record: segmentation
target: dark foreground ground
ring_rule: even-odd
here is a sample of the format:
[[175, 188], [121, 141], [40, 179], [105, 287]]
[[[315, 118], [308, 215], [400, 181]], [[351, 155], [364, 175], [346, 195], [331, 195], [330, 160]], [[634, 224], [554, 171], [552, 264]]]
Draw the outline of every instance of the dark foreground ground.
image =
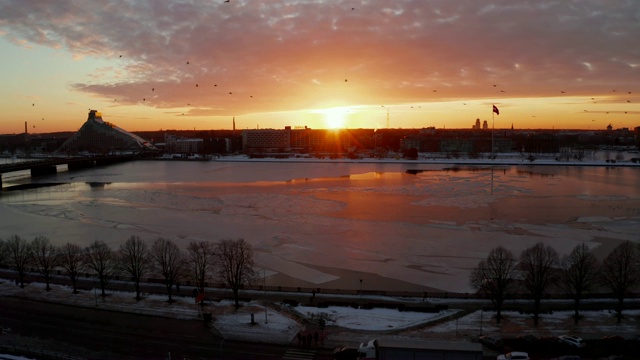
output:
[[[8, 297], [0, 297], [0, 321], [3, 327], [12, 329], [0, 336], [1, 353], [12, 353], [18, 355], [35, 356], [39, 359], [167, 359], [170, 355], [172, 359], [282, 359], [291, 347], [278, 345], [222, 341], [212, 328], [201, 321], [191, 320], [182, 320], [89, 308], [81, 308], [53, 303]], [[310, 359], [331, 359], [330, 350], [317, 348], [309, 351]]]

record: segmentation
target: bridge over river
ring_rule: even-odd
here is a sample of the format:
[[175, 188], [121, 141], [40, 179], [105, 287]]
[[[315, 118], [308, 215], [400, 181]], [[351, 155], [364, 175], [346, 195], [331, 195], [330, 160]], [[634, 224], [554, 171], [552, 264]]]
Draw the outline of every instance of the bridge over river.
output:
[[98, 166], [102, 166], [134, 160], [137, 155], [113, 155], [111, 156], [74, 157], [60, 158], [45, 158], [38, 160], [24, 161], [8, 164], [0, 164], [0, 189], [2, 186], [2, 174], [19, 171], [30, 170], [32, 177], [55, 174], [57, 173], [57, 166], [67, 164], [69, 171], [84, 169]]

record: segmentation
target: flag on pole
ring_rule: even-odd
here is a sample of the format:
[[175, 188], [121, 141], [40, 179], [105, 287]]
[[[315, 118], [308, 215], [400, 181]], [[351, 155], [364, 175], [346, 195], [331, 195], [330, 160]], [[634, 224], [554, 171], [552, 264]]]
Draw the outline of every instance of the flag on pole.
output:
[[499, 110], [494, 104], [493, 107], [493, 112], [497, 114], [498, 116], [499, 114]]

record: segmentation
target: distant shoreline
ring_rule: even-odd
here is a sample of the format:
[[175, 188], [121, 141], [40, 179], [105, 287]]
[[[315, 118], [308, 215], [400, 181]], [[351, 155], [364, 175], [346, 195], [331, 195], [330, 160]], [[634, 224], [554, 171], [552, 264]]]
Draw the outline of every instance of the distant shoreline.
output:
[[[227, 162], [261, 162], [290, 163], [328, 163], [367, 164], [413, 164], [436, 165], [446, 165], [501, 166], [594, 166], [617, 167], [640, 167], [640, 162], [617, 162], [595, 161], [572, 161], [562, 162], [554, 160], [535, 160], [535, 161], [507, 159], [497, 159], [493, 161], [481, 159], [420, 159], [416, 160], [398, 159], [376, 159], [372, 158], [356, 159], [328, 159], [306, 158], [257, 158], [239, 157], [236, 156], [232, 157], [223, 157], [200, 161]], [[169, 160], [177, 160], [175, 159], [166, 159]]]

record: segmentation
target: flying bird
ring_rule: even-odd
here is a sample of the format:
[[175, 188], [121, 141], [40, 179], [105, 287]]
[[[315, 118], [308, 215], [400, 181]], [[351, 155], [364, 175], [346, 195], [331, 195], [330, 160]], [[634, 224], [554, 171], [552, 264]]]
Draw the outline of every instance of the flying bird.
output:
[[191, 62], [187, 61], [186, 64], [189, 65], [190, 63]]
[[152, 88], [152, 92], [155, 91], [155, 88]]
[[195, 86], [198, 87], [200, 85], [196, 84]]

